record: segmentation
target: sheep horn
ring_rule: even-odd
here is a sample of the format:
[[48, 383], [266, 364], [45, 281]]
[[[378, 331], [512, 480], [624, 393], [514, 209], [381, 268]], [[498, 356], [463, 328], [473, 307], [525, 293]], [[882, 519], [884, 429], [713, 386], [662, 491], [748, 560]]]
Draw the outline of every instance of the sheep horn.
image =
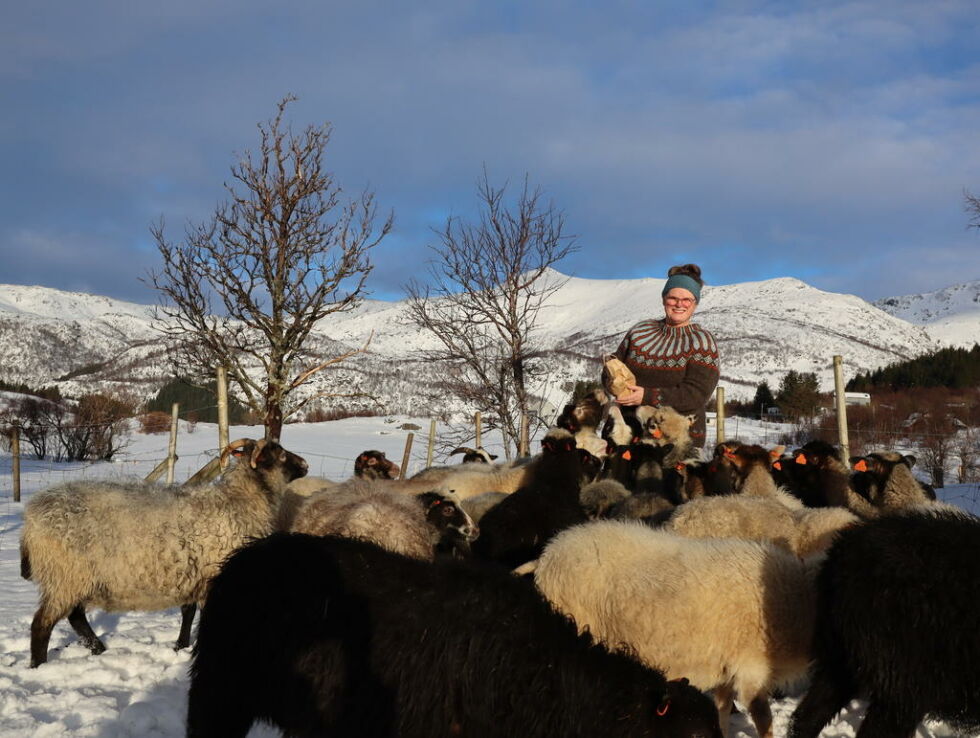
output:
[[260, 455], [268, 443], [267, 439], [261, 439], [256, 443], [254, 448], [253, 448], [250, 460], [250, 464], [251, 468], [255, 469]]
[[222, 451], [219, 460], [219, 464], [223, 467], [229, 455], [242, 448], [253, 441], [250, 439], [239, 439], [228, 444]]
[[462, 453], [463, 454], [472, 453], [476, 453], [476, 451], [469, 447], [458, 447], [451, 452], [450, 451], [450, 456]]

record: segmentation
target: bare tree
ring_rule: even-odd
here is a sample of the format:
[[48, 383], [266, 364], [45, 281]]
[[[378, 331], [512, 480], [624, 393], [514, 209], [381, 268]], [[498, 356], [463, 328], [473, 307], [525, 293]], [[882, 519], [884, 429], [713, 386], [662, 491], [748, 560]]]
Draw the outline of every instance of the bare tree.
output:
[[263, 417], [266, 439], [279, 439], [283, 421], [319, 394], [298, 401], [294, 392], [318, 372], [364, 349], [357, 349], [327, 359], [314, 355], [308, 344], [313, 327], [329, 314], [353, 309], [364, 296], [366, 279], [372, 268], [368, 252], [390, 231], [393, 220], [391, 214], [377, 228], [374, 194], [365, 190], [357, 199], [341, 204], [341, 189], [323, 167], [324, 152], [330, 138], [331, 126], [309, 126], [296, 136], [283, 121], [285, 109], [296, 97], [286, 96], [278, 105], [278, 112], [269, 122], [259, 124], [260, 146], [254, 157], [247, 149], [231, 169], [233, 183], [224, 185], [231, 199], [219, 205], [209, 223], [187, 226], [184, 243], [174, 244], [165, 240], [163, 220], [150, 228], [164, 262], [160, 270], [149, 273], [149, 281], [161, 294], [157, 325], [171, 342], [177, 368], [210, 378], [216, 365], [226, 365], [230, 379], [240, 388], [244, 403]]
[[430, 284], [424, 285], [412, 280], [406, 287], [409, 317], [416, 325], [434, 334], [443, 348], [425, 353], [427, 359], [443, 362], [449, 367], [445, 379], [446, 390], [483, 413], [488, 428], [499, 428], [504, 435], [506, 455], [510, 457], [512, 443], [519, 455], [529, 453], [521, 444], [521, 421], [529, 416], [531, 382], [545, 373], [534, 331], [540, 309], [547, 299], [566, 282], [549, 268], [576, 249], [572, 237], [564, 234], [564, 214], [545, 202], [539, 188], [530, 188], [527, 175], [515, 204], [505, 202], [506, 187], [492, 187], [485, 170], [478, 184], [479, 219], [469, 223], [451, 215], [437, 233], [440, 243], [430, 246], [436, 256], [429, 262]]
[[980, 197], [975, 196], [970, 192], [964, 189], [964, 208], [970, 216], [968, 227], [976, 228], [980, 231]]

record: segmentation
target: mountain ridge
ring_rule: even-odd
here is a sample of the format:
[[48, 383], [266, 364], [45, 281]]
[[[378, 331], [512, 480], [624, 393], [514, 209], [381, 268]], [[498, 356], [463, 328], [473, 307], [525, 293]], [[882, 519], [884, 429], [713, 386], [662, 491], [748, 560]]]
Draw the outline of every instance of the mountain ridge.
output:
[[[844, 357], [845, 378], [949, 345], [971, 346], [980, 336], [980, 282], [966, 283], [928, 294], [887, 298], [870, 303], [857, 296], [821, 291], [792, 276], [767, 280], [705, 287], [695, 320], [713, 333], [721, 353], [721, 383], [731, 399], [750, 397], [762, 379], [776, 387], [787, 370], [815, 372], [824, 391], [833, 388], [833, 355]], [[153, 324], [153, 306], [40, 286], [0, 285], [0, 380], [37, 386], [58, 385], [67, 397], [93, 391], [124, 390], [148, 398], [171, 376], [165, 348]], [[439, 347], [434, 337], [417, 329], [408, 319], [406, 301], [365, 300], [356, 310], [331, 315], [310, 335], [319, 354], [361, 347], [371, 337], [367, 350], [315, 377], [305, 391], [339, 394], [371, 393], [391, 412], [424, 410], [433, 414], [465, 411], [439, 390], [438, 371], [421, 359], [424, 351]], [[549, 410], [561, 404], [576, 380], [596, 378], [600, 355], [614, 349], [628, 328], [642, 319], [662, 316], [661, 292], [665, 279], [591, 279], [570, 277], [551, 271], [544, 278], [562, 283], [541, 309], [534, 337], [546, 360], [547, 375], [535, 390]], [[71, 376], [84, 366], [90, 373]]]

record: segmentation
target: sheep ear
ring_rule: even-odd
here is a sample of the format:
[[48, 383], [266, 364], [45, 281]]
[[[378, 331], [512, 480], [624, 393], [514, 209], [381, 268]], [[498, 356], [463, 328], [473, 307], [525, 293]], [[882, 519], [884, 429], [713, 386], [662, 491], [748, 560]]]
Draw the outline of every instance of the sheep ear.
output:
[[397, 464], [385, 458], [384, 460], [385, 464], [386, 472], [393, 477], [398, 475], [400, 472], [400, 466]]
[[786, 449], [785, 445], [778, 445], [773, 447], [769, 452], [771, 458], [776, 459], [782, 456]]
[[910, 468], [914, 467], [917, 460], [914, 455], [906, 455], [902, 457], [903, 462], [907, 464]]

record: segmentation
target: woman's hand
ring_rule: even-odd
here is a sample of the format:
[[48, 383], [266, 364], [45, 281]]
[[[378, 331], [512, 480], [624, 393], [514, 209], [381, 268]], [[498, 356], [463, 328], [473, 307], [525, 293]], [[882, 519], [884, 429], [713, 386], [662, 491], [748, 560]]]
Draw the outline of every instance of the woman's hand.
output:
[[644, 392], [643, 388], [635, 385], [627, 385], [626, 390], [617, 398], [617, 402], [621, 405], [626, 406], [637, 406], [642, 404]]

